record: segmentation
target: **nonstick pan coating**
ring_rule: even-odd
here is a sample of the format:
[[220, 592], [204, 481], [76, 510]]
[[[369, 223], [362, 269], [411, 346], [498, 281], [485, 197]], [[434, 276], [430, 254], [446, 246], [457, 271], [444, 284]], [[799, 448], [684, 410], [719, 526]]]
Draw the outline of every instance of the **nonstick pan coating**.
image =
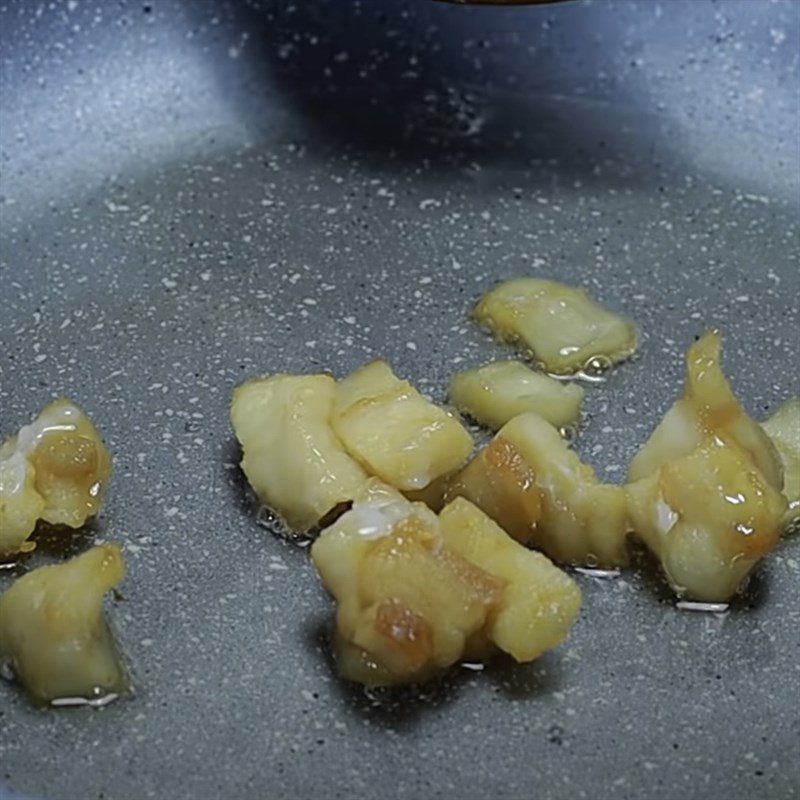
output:
[[582, 2], [513, 9], [471, 8], [426, 2], [213, 3], [196, 0], [13, 2], [0, 2], [0, 146], [2, 237], [0, 262], [0, 430], [10, 434], [53, 395], [70, 395], [93, 416], [114, 454], [115, 472], [102, 515], [59, 552], [42, 541], [31, 566], [80, 550], [98, 538], [122, 542], [128, 567], [121, 598], [108, 609], [132, 669], [136, 694], [101, 710], [33, 711], [12, 685], [0, 685], [0, 781], [33, 797], [64, 798], [636, 798], [795, 798], [800, 784], [800, 553], [796, 537], [780, 544], [727, 614], [680, 612], [647, 559], [615, 581], [578, 575], [586, 602], [568, 642], [530, 666], [495, 663], [481, 673], [462, 668], [425, 690], [367, 694], [334, 679], [325, 641], [331, 606], [312, 571], [307, 552], [258, 525], [226, 416], [231, 388], [244, 377], [277, 371], [343, 373], [376, 355], [441, 401], [450, 371], [511, 354], [467, 321], [472, 302], [497, 279], [529, 273], [587, 285], [600, 300], [636, 319], [642, 330], [641, 352], [600, 385], [587, 388], [586, 415], [576, 447], [605, 480], [621, 481], [629, 458], [680, 390], [684, 346], [711, 325], [723, 329], [725, 369], [748, 410], [759, 419], [798, 389], [798, 14], [796, 2]]

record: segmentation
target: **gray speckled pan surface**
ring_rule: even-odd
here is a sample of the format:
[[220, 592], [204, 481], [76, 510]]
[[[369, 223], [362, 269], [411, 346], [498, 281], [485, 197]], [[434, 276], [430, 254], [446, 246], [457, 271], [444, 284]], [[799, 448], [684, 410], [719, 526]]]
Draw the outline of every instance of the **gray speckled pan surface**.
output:
[[[371, 356], [382, 355], [433, 397], [441, 398], [450, 371], [507, 353], [467, 321], [469, 306], [495, 279], [538, 273], [588, 285], [599, 299], [637, 319], [643, 333], [640, 354], [588, 393], [578, 449], [608, 481], [621, 481], [627, 461], [680, 388], [683, 347], [708, 325], [725, 330], [725, 367], [748, 410], [760, 417], [798, 388], [798, 4], [794, 2], [598, 2], [509, 10], [400, 3], [55, 2], [0, 2], [0, 430], [9, 434], [54, 394], [71, 395], [97, 420], [117, 465], [105, 507], [93, 528], [70, 541], [72, 551], [105, 537], [122, 542], [128, 566], [123, 598], [108, 609], [133, 670], [136, 694], [101, 711], [31, 711], [12, 685], [0, 685], [0, 781], [25, 794], [54, 798], [592, 798], [789, 798], [800, 794], [800, 551], [795, 537], [768, 557], [743, 598], [725, 615], [681, 612], [648, 569], [608, 581], [579, 576], [586, 604], [568, 642], [530, 667], [496, 663], [481, 674], [462, 669], [423, 693], [368, 696], [334, 680], [324, 642], [330, 606], [302, 551], [257, 526], [226, 417], [230, 389], [245, 376], [274, 371], [348, 370]], [[43, 544], [31, 565], [57, 557]]]

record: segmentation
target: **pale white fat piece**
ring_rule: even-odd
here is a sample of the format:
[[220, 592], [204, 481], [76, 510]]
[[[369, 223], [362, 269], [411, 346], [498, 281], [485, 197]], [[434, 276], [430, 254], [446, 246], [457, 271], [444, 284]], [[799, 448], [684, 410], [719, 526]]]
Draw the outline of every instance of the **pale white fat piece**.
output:
[[49, 406], [31, 423], [22, 427], [15, 438], [10, 439], [0, 450], [0, 494], [6, 497], [20, 493], [24, 491], [30, 467], [27, 460], [45, 434], [55, 431], [73, 431], [77, 428], [73, 419], [82, 412], [75, 406], [68, 403], [57, 406]]
[[62, 564], [41, 566], [20, 578], [0, 596], [0, 660], [9, 664], [12, 673], [36, 705], [43, 706], [55, 701], [74, 702], [76, 698], [95, 699], [98, 689], [102, 696], [119, 694], [128, 688], [128, 678], [112, 634], [103, 617], [103, 596], [123, 578], [124, 566], [119, 546], [107, 543], [95, 547]]
[[341, 441], [331, 428], [330, 419], [335, 389], [334, 381], [329, 375], [278, 375], [250, 380], [235, 389], [231, 409], [231, 421], [243, 451], [242, 467], [251, 485], [262, 502], [282, 517], [293, 530], [302, 531], [311, 529], [341, 504], [351, 502], [369, 476], [346, 451]]
[[79, 528], [98, 510], [103, 486], [111, 470], [110, 458], [95, 428], [78, 406], [61, 397], [47, 405], [33, 421], [0, 444], [0, 559], [15, 554], [25, 548], [32, 549], [32, 543], [24, 544], [40, 519], [51, 524]]
[[76, 427], [76, 419], [81, 413], [77, 407], [71, 404], [59, 404], [61, 405], [47, 407], [33, 422], [21, 428], [17, 436], [14, 451], [27, 456], [33, 451], [43, 436], [51, 431], [74, 431]]
[[584, 390], [576, 384], [557, 380], [547, 375], [536, 372], [518, 361], [507, 360], [492, 362], [478, 368], [455, 373], [450, 377], [449, 400], [460, 410], [479, 422], [497, 430], [519, 414], [531, 411], [539, 414], [550, 423], [557, 427], [568, 425], [578, 421]]
[[[780, 531], [792, 526], [791, 485], [791, 461], [782, 450], [782, 420], [788, 414], [791, 421], [791, 405], [787, 405], [761, 427], [744, 412], [721, 368], [721, 337], [718, 331], [708, 331], [687, 349], [685, 389], [631, 461], [626, 488], [629, 524], [660, 560], [672, 587], [680, 595], [706, 602], [727, 602], [759, 560], [777, 544]], [[800, 409], [794, 412], [794, 432], [800, 439]]]
[[[17, 434], [0, 443], [0, 559], [14, 554], [24, 547], [23, 543], [34, 529], [37, 519], [44, 514], [47, 503], [36, 487], [36, 472], [31, 462], [34, 452], [44, 436], [54, 431], [71, 432], [77, 430], [81, 412], [74, 404], [61, 400], [46, 406], [31, 423], [22, 427]], [[95, 493], [99, 493], [99, 484]]]
[[347, 450], [367, 472], [404, 491], [423, 489], [436, 479], [457, 469], [465, 462], [472, 450], [473, 444], [469, 434], [452, 414], [427, 400], [407, 381], [399, 379], [385, 361], [371, 361], [337, 383], [331, 425]]
[[494, 287], [481, 298], [474, 310], [476, 320], [490, 328], [499, 339], [519, 343], [551, 372], [558, 374], [574, 374], [594, 364], [609, 366], [627, 358], [636, 350], [638, 334], [632, 322], [608, 310], [593, 300], [586, 290], [554, 281], [530, 277], [523, 277], [505, 281]]

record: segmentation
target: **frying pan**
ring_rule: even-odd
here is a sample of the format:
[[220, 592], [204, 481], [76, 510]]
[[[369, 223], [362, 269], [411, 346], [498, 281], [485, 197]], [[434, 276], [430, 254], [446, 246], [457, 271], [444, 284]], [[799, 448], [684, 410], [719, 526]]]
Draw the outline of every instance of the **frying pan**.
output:
[[366, 692], [335, 679], [326, 640], [331, 608], [302, 547], [276, 536], [246, 489], [226, 414], [230, 391], [244, 377], [277, 371], [343, 373], [378, 355], [440, 401], [451, 371], [510, 354], [467, 321], [472, 302], [497, 279], [531, 273], [585, 285], [603, 302], [637, 319], [643, 336], [638, 356], [589, 388], [577, 449], [605, 481], [622, 481], [627, 461], [680, 390], [683, 348], [706, 327], [725, 331], [725, 369], [747, 409], [759, 419], [798, 387], [798, 3], [784, 1], [581, 2], [507, 9], [411, 2], [5, 1], [0, 5], [2, 204], [0, 355], [0, 428], [9, 434], [54, 395], [68, 395], [91, 413], [115, 457], [115, 471], [104, 509], [91, 528], [73, 536], [42, 538], [27, 567], [63, 558], [103, 538], [122, 543], [129, 573], [108, 611], [131, 667], [136, 693], [101, 710], [33, 711], [13, 685], [0, 685], [0, 781], [27, 795], [52, 798], [704, 798], [797, 797], [800, 784], [800, 554], [796, 537], [782, 542], [726, 614], [681, 612], [645, 555], [617, 580], [577, 574], [586, 602], [567, 643], [527, 667], [499, 660], [480, 672], [459, 667], [437, 685], [391, 692]]

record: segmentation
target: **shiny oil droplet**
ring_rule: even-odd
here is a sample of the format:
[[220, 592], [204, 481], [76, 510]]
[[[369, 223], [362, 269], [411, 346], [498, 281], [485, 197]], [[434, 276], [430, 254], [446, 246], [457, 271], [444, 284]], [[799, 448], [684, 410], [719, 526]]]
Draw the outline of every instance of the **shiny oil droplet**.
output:
[[119, 698], [120, 694], [112, 692], [107, 692], [99, 687], [95, 687], [92, 691], [92, 697], [87, 698], [78, 696], [72, 697], [55, 698], [49, 703], [53, 707], [74, 707], [87, 706], [93, 708], [102, 708]]
[[591, 373], [584, 370], [579, 370], [573, 373], [566, 374], [549, 372], [542, 370], [551, 378], [563, 382], [569, 382], [573, 381], [594, 384], [606, 383], [607, 378], [605, 373]]
[[374, 706], [379, 706], [382, 704], [385, 694], [381, 687], [373, 687], [365, 686], [363, 689], [363, 693], [366, 699]]
[[607, 373], [613, 365], [613, 363], [609, 357], [602, 354], [597, 354], [588, 359], [584, 365], [583, 372], [590, 376], [601, 376]]
[[605, 383], [607, 379], [606, 374], [594, 374], [583, 371], [579, 371], [572, 377], [579, 381], [591, 384], [598, 384]]
[[275, 525], [279, 523], [278, 517], [266, 506], [261, 505], [256, 512], [256, 522], [259, 526], [271, 531]]
[[596, 578], [607, 579], [611, 579], [619, 577], [621, 574], [621, 569], [606, 569], [583, 567], [575, 567], [575, 571], [581, 574]]
[[676, 607], [682, 610], [697, 612], [718, 613], [724, 613], [729, 609], [729, 604], [725, 603], [716, 603], [685, 600], [680, 600], [676, 602]]
[[800, 534], [800, 516], [797, 516], [790, 521], [786, 526], [784, 534], [786, 536], [791, 536], [796, 534]]
[[310, 537], [304, 534], [294, 532], [281, 517], [266, 506], [262, 505], [258, 507], [255, 517], [257, 525], [263, 528], [278, 537], [294, 543], [307, 542], [311, 541]]
[[574, 425], [566, 425], [559, 428], [559, 433], [565, 441], [568, 446], [572, 446], [575, 442], [578, 436], [578, 428]]

